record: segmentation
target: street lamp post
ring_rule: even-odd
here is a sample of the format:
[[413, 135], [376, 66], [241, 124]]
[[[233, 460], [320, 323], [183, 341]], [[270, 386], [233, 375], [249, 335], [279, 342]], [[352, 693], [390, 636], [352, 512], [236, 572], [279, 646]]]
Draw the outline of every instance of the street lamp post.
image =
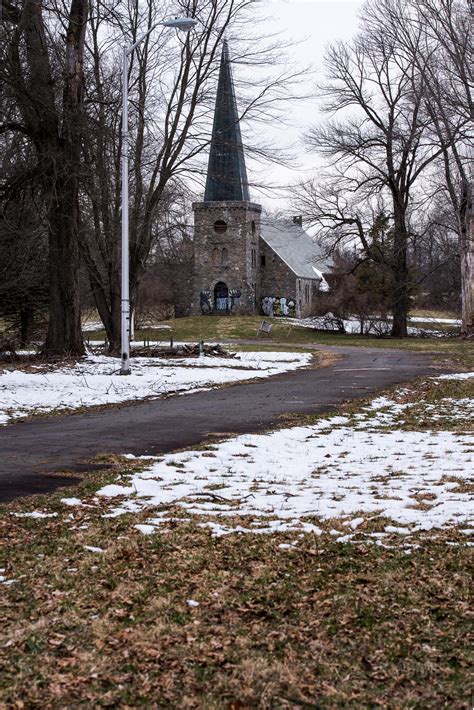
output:
[[128, 155], [129, 147], [128, 120], [128, 58], [136, 48], [150, 33], [157, 26], [162, 26], [188, 32], [197, 24], [196, 20], [186, 17], [177, 17], [172, 19], [157, 22], [132, 45], [123, 47], [122, 66], [122, 153], [121, 157], [122, 169], [122, 229], [121, 252], [121, 364], [120, 375], [130, 375], [130, 307], [129, 284], [129, 163]]

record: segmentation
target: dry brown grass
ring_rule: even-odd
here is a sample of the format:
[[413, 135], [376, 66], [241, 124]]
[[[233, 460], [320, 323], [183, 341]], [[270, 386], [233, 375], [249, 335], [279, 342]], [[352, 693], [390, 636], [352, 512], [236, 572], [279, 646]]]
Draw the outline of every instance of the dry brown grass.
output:
[[[280, 550], [278, 544], [296, 539], [295, 534], [231, 536], [217, 539], [194, 524], [170, 524], [171, 532], [145, 537], [131, 527], [138, 518], [103, 519], [100, 507], [74, 509], [74, 530], [64, 520], [70, 510], [58, 505], [59, 517], [40, 521], [9, 516], [17, 507], [9, 506], [1, 521], [7, 577], [16, 578], [15, 584], [3, 589], [0, 698], [0, 707], [51, 708], [102, 707], [257, 708], [468, 707], [469, 646], [468, 642], [469, 600], [472, 561], [461, 534], [451, 531], [450, 538], [461, 544], [449, 547], [441, 541], [418, 540], [421, 545], [408, 556], [402, 548], [381, 549], [372, 543], [345, 546], [308, 533], [294, 549]], [[389, 521], [366, 521], [363, 530], [380, 529]], [[85, 544], [104, 548], [104, 553], [88, 552]], [[199, 601], [199, 607], [189, 607], [188, 599]]]

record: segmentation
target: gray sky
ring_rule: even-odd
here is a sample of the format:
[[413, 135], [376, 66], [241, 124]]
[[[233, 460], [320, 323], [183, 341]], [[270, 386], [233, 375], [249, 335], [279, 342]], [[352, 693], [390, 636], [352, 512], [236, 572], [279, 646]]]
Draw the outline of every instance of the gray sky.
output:
[[[267, 0], [267, 15], [272, 17], [269, 27], [269, 32], [278, 31], [283, 33], [282, 38], [294, 39], [297, 43], [291, 51], [291, 57], [297, 65], [304, 66], [312, 64], [320, 77], [324, 52], [327, 44], [337, 39], [350, 39], [357, 29], [357, 15], [362, 5], [362, 0]], [[301, 141], [302, 134], [318, 117], [318, 106], [315, 99], [289, 105], [288, 125], [279, 129], [269, 127], [276, 146], [295, 144], [298, 158], [294, 170], [273, 165], [265, 174], [248, 157], [247, 166], [250, 180], [266, 183], [277, 183], [282, 185], [294, 183], [299, 177], [310, 176], [318, 159], [306, 153]], [[271, 197], [260, 194], [253, 188], [251, 198], [269, 208], [278, 209], [288, 206], [288, 198], [282, 193]], [[308, 92], [313, 88], [316, 77], [312, 76], [308, 83]], [[245, 126], [243, 126], [244, 138], [245, 143]]]

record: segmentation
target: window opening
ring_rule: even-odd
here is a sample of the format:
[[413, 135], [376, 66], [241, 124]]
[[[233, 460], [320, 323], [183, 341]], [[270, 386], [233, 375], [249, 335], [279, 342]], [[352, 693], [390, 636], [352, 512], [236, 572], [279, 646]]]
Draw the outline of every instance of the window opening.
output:
[[227, 224], [225, 221], [221, 220], [217, 220], [214, 224], [214, 231], [219, 234], [224, 234], [227, 230]]

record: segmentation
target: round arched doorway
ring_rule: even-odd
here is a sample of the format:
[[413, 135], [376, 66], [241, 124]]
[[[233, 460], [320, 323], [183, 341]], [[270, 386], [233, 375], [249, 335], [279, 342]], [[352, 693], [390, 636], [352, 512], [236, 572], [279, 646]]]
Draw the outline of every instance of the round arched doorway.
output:
[[216, 311], [220, 312], [224, 312], [228, 311], [228, 294], [229, 294], [227, 285], [223, 282], [218, 282], [215, 287], [214, 292], [214, 306]]

